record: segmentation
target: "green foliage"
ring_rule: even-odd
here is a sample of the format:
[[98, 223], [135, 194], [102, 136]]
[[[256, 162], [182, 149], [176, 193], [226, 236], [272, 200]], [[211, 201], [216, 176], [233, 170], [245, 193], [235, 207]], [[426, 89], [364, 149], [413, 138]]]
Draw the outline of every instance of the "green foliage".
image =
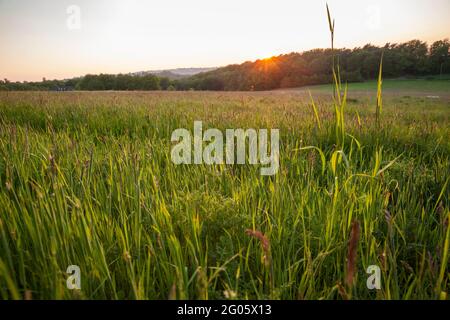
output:
[[173, 85], [172, 81], [164, 77], [160, 78], [152, 74], [138, 76], [136, 75], [128, 75], [120, 74], [116, 75], [108, 74], [101, 74], [99, 75], [87, 75], [83, 77], [64, 80], [44, 80], [41, 82], [11, 82], [6, 79], [4, 81], [0, 81], [0, 91], [63, 91], [84, 90], [88, 91], [119, 90], [139, 90], [143, 91], [154, 90], [166, 90], [169, 86]]
[[161, 90], [160, 80], [157, 76], [151, 75], [138, 76], [126, 75], [121, 74], [117, 75], [99, 74], [101, 75], [87, 75], [82, 78], [77, 84], [77, 89], [80, 90]]
[[437, 41], [432, 44], [430, 48], [430, 56], [429, 67], [432, 73], [443, 75], [442, 74], [450, 73], [450, 43], [448, 39], [444, 39], [446, 40]]

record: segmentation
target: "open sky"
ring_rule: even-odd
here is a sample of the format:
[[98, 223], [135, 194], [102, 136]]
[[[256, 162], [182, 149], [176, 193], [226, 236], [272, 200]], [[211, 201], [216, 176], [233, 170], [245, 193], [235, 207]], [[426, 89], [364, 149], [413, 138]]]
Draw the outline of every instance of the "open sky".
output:
[[[200, 67], [219, 66], [264, 58], [279, 54], [318, 48], [329, 47], [329, 36], [325, 5], [325, 1], [317, 0], [103, 0], [0, 0], [0, 77], [14, 81], [69, 78], [90, 73], [126, 73], [136, 71], [182, 67]], [[336, 47], [355, 47], [370, 43], [380, 45], [390, 42], [400, 42], [415, 39], [431, 42], [450, 37], [450, 0], [327, 0], [336, 22]]]

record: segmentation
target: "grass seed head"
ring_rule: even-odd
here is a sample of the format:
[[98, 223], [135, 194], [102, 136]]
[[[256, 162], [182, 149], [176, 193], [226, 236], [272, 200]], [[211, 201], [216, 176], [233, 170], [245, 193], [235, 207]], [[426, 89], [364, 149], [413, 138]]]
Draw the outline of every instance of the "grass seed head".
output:
[[123, 259], [127, 262], [131, 262], [132, 258], [132, 257], [128, 251], [125, 251], [123, 254]]
[[346, 282], [348, 286], [353, 286], [354, 277], [356, 272], [357, 256], [357, 252], [358, 244], [360, 236], [360, 226], [359, 221], [355, 220], [352, 223], [350, 239], [348, 246], [347, 265], [347, 275]]
[[248, 229], [245, 231], [247, 235], [255, 238], [258, 239], [263, 249], [264, 253], [264, 261], [266, 265], [266, 266], [270, 265], [270, 241], [261, 231]]
[[168, 296], [168, 300], [176, 300], [177, 296], [177, 290], [176, 283], [173, 283], [173, 284], [170, 289]]
[[234, 291], [230, 289], [228, 289], [223, 291], [224, 297], [227, 299], [235, 299], [237, 297], [237, 293]]

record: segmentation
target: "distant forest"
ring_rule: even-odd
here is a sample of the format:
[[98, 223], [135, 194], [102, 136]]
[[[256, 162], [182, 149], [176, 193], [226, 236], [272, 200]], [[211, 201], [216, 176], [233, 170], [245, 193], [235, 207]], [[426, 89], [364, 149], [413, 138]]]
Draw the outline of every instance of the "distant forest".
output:
[[384, 78], [419, 77], [450, 73], [450, 44], [449, 39], [434, 42], [430, 47], [427, 43], [417, 40], [399, 44], [387, 44], [382, 47], [368, 45], [352, 49], [316, 49], [300, 53], [285, 54], [266, 59], [223, 67], [215, 70], [180, 79], [172, 80], [168, 78], [151, 75], [112, 75], [106, 74], [92, 75], [66, 80], [44, 80], [40, 82], [11, 82], [6, 79], [0, 81], [0, 90], [53, 90], [57, 91], [76, 90], [219, 90], [254, 91], [297, 87], [310, 85], [331, 83], [332, 79], [331, 75], [333, 56], [339, 62], [342, 81], [357, 82], [374, 79], [377, 75], [380, 61], [383, 54], [383, 74]]

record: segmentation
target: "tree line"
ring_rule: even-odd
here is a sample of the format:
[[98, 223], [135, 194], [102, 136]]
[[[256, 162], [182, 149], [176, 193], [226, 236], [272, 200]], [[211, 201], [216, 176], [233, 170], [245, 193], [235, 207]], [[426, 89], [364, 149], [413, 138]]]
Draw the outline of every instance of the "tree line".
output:
[[307, 85], [324, 84], [332, 82], [332, 67], [333, 55], [339, 63], [342, 81], [355, 82], [376, 79], [378, 73], [381, 56], [383, 56], [383, 76], [387, 78], [410, 77], [418, 77], [450, 73], [450, 56], [449, 52], [450, 44], [448, 40], [438, 41], [429, 46], [423, 41], [415, 40], [404, 43], [398, 44], [387, 44], [381, 47], [374, 46], [369, 44], [362, 47], [351, 49], [317, 49], [299, 53], [292, 53], [252, 62], [247, 62], [237, 65], [231, 65], [185, 79], [179, 80], [177, 84], [177, 89], [214, 90], [266, 90], [282, 88], [298, 87]]
[[141, 76], [137, 76], [121, 74], [116, 75], [110, 74], [105, 74], [93, 75], [89, 74], [83, 77], [64, 80], [48, 80], [44, 79], [40, 82], [11, 82], [6, 79], [0, 81], [0, 90], [47, 90], [58, 91], [81, 90], [93, 91], [112, 90], [167, 90], [171, 84], [170, 80], [167, 78], [159, 77], [150, 74]]
[[0, 90], [155, 90], [236, 90], [240, 91], [277, 89], [329, 83], [333, 80], [331, 75], [333, 56], [339, 63], [342, 81], [353, 82], [359, 82], [376, 78], [381, 57], [383, 56], [383, 76], [387, 78], [410, 77], [450, 74], [450, 41], [446, 39], [434, 42], [430, 47], [426, 42], [415, 40], [398, 44], [389, 43], [380, 47], [370, 44], [352, 49], [316, 49], [300, 53], [285, 54], [266, 59], [226, 66], [215, 70], [180, 79], [174, 80], [149, 74], [145, 75], [114, 75], [108, 74], [92, 75], [66, 80], [44, 80], [40, 82], [11, 82], [6, 79], [0, 81]]

